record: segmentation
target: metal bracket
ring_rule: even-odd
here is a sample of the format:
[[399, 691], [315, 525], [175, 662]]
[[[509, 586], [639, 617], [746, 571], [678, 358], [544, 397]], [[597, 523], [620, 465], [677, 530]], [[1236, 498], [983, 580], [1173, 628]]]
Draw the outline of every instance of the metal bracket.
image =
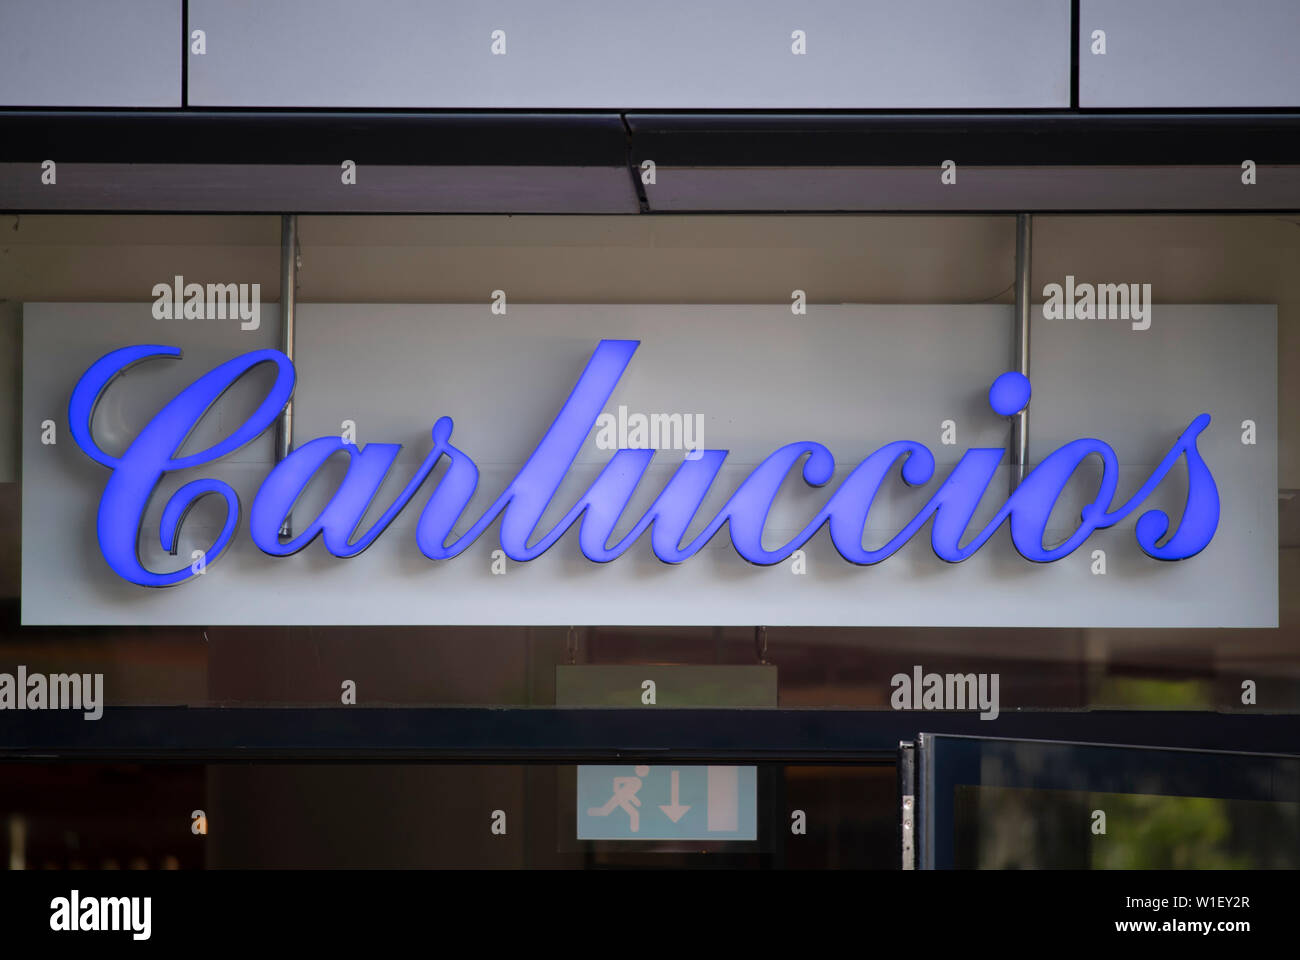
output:
[[909, 741], [900, 741], [899, 746], [899, 755], [898, 768], [900, 803], [900, 835], [901, 869], [912, 870], [916, 869], [915, 846], [915, 824], [916, 820], [915, 787], [915, 744]]

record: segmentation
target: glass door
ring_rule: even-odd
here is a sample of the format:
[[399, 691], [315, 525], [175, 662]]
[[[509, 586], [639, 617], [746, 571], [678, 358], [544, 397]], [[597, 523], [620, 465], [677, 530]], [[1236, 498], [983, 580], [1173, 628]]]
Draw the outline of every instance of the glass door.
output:
[[[1300, 866], [1300, 757], [1294, 756], [922, 734], [915, 746], [915, 863], [921, 869], [1292, 869]], [[904, 820], [909, 810], [904, 786]]]

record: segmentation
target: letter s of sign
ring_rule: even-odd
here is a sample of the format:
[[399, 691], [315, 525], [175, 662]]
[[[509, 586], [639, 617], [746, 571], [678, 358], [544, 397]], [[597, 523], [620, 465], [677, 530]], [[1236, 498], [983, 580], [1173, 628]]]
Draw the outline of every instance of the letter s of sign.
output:
[[[101, 497], [97, 518], [97, 537], [105, 560], [118, 576], [143, 586], [172, 586], [195, 577], [191, 564], [169, 573], [155, 573], [141, 566], [138, 551], [138, 537], [145, 510], [165, 473], [208, 464], [245, 446], [269, 428], [292, 395], [295, 381], [294, 367], [285, 355], [273, 349], [254, 350], [217, 366], [179, 393], [144, 427], [119, 458], [105, 453], [93, 439], [92, 424], [95, 408], [108, 385], [132, 365], [152, 358], [180, 358], [180, 348], [160, 345], [136, 345], [110, 352], [91, 366], [74, 387], [68, 409], [70, 433], [85, 455], [113, 471]], [[226, 438], [201, 452], [177, 456], [190, 434], [221, 395], [253, 367], [269, 362], [277, 366], [276, 380], [254, 413]], [[189, 509], [201, 498], [213, 493], [225, 499], [227, 511], [223, 528], [215, 543], [204, 551], [207, 565], [215, 562], [232, 542], [240, 518], [240, 504], [234, 489], [223, 481], [203, 477], [185, 484], [167, 500], [158, 531], [163, 548], [176, 555], [180, 527]]]

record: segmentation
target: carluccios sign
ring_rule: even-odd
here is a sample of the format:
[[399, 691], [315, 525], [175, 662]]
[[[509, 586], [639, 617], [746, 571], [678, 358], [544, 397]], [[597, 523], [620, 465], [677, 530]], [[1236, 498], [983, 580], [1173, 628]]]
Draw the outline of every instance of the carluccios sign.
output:
[[[1216, 481], [1196, 445], [1211, 420], [1209, 413], [1196, 413], [1134, 494], [1118, 497], [1120, 464], [1113, 448], [1101, 439], [1074, 439], [1043, 457], [982, 527], [970, 529], [984, 498], [1003, 496], [992, 484], [1007, 451], [999, 447], [968, 448], [921, 509], [881, 546], [863, 546], [868, 515], [882, 487], [897, 480], [917, 488], [936, 482], [936, 456], [921, 442], [900, 439], [881, 446], [854, 467], [798, 533], [779, 547], [764, 547], [764, 534], [777, 492], [794, 472], [812, 488], [827, 486], [835, 473], [835, 455], [823, 444], [805, 439], [780, 446], [747, 474], [700, 533], [686, 539], [730, 452], [721, 448], [690, 452], [643, 514], [617, 541], [613, 536], [656, 452], [650, 449], [619, 449], [559, 522], [546, 531], [538, 527], [638, 349], [638, 340], [600, 339], [567, 399], [527, 461], [486, 510], [456, 536], [479, 483], [479, 469], [469, 454], [453, 443], [453, 420], [443, 415], [431, 428], [431, 447], [401, 491], [387, 504], [374, 503], [403, 446], [376, 441], [357, 446], [332, 435], [306, 441], [268, 471], [252, 502], [247, 523], [252, 540], [263, 553], [278, 557], [296, 554], [318, 538], [333, 557], [355, 557], [373, 544], [417, 495], [441, 460], [446, 468], [425, 499], [414, 531], [417, 548], [430, 560], [448, 560], [462, 553], [499, 519], [501, 550], [514, 561], [536, 560], [576, 525], [577, 543], [585, 557], [600, 564], [616, 559], [646, 535], [657, 559], [675, 565], [695, 555], [725, 527], [737, 554], [755, 565], [778, 565], [825, 527], [838, 554], [853, 564], [874, 565], [891, 557], [929, 524], [932, 549], [943, 560], [956, 564], [975, 555], [1005, 523], [1017, 552], [1030, 562], [1051, 563], [1071, 554], [1094, 533], [1136, 514], [1135, 537], [1144, 554], [1164, 561], [1193, 557], [1210, 543], [1219, 524], [1220, 502]], [[277, 349], [256, 349], [214, 367], [176, 395], [142, 428], [120, 457], [107, 454], [94, 439], [94, 408], [112, 381], [135, 363], [181, 357], [180, 348], [145, 344], [114, 350], [91, 365], [74, 388], [68, 410], [71, 433], [80, 450], [110, 471], [99, 503], [96, 525], [101, 554], [118, 577], [142, 586], [174, 586], [197, 576], [193, 566], [159, 573], [142, 565], [138, 543], [147, 506], [167, 473], [197, 471], [245, 446], [271, 428], [295, 390], [295, 365]], [[164, 549], [176, 553], [181, 524], [197, 500], [214, 496], [225, 502], [224, 524], [205, 556], [209, 565], [229, 549], [240, 527], [241, 503], [229, 482], [200, 475], [177, 489], [165, 504], [157, 533]], [[275, 367], [275, 381], [254, 412], [224, 439], [196, 453], [179, 452], [209, 410], [248, 372], [263, 363]], [[1062, 543], [1044, 543], [1052, 510], [1078, 468], [1091, 457], [1101, 462], [1100, 487]], [[349, 458], [346, 472], [329, 502], [289, 540], [281, 540], [280, 527], [312, 480], [337, 453]], [[988, 392], [988, 404], [997, 416], [1010, 417], [1030, 404], [1031, 385], [1014, 371], [997, 377]], [[1164, 510], [1142, 507], [1179, 462], [1185, 466], [1186, 505], [1176, 524]], [[375, 506], [384, 512], [363, 530], [363, 520]]]

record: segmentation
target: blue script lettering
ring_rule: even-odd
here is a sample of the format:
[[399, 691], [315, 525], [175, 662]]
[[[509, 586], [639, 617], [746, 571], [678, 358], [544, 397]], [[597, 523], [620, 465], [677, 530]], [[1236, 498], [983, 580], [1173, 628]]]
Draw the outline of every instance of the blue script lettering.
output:
[[[1139, 516], [1134, 534], [1145, 554], [1163, 560], [1185, 559], [1205, 549], [1218, 529], [1219, 499], [1215, 482], [1195, 443], [1211, 421], [1205, 413], [1192, 421], [1137, 493], [1116, 508], [1119, 465], [1114, 449], [1098, 439], [1078, 439], [1051, 453], [1025, 478], [986, 525], [967, 539], [971, 522], [1006, 454], [1002, 448], [970, 448], [916, 515], [881, 547], [864, 547], [867, 517], [883, 484], [896, 471], [907, 486], [924, 486], [935, 477], [935, 456], [920, 442], [896, 440], [860, 461], [796, 537], [771, 550], [763, 545], [764, 530], [777, 492], [794, 472], [810, 487], [825, 487], [835, 472], [835, 459], [826, 446], [806, 440], [778, 448], [743, 480], [725, 504], [691, 541], [682, 544], [729, 453], [708, 449], [682, 463], [642, 517], [614, 544], [609, 543], [656, 452], [650, 449], [618, 449], [592, 485], [553, 528], [539, 535], [537, 528], [639, 345], [639, 341], [601, 340], [553, 423], [520, 471], [486, 511], [462, 535], [451, 539], [478, 487], [478, 466], [451, 442], [453, 422], [442, 416], [431, 429], [432, 447], [403, 489], [366, 531], [358, 530], [402, 449], [398, 443], [369, 443], [360, 448], [329, 436], [308, 441], [271, 469], [254, 498], [249, 517], [250, 536], [262, 552], [279, 557], [299, 552], [320, 536], [327, 551], [336, 557], [354, 557], [375, 542], [413, 498], [442, 459], [448, 461], [417, 522], [416, 545], [429, 559], [450, 559], [460, 554], [500, 518], [500, 546], [515, 561], [536, 559], [578, 523], [578, 546], [594, 562], [613, 561], [650, 530], [650, 549], [663, 562], [678, 563], [698, 553], [725, 525], [737, 553], [756, 565], [783, 562], [826, 525], [835, 548], [847, 561], [868, 566], [889, 558], [930, 522], [932, 548], [945, 562], [962, 562], [980, 549], [1005, 522], [1016, 550], [1029, 561], [1052, 562], [1072, 553], [1096, 530], [1115, 525], [1140, 508], [1181, 458], [1187, 467], [1187, 500], [1181, 519], [1170, 535], [1171, 517], [1154, 508]], [[86, 454], [112, 471], [100, 502], [96, 526], [102, 553], [112, 570], [131, 583], [167, 587], [193, 578], [190, 567], [161, 574], [146, 569], [139, 560], [138, 539], [145, 509], [165, 474], [211, 463], [247, 444], [270, 427], [292, 394], [296, 371], [279, 350], [256, 350], [220, 365], [183, 390], [146, 425], [120, 458], [105, 454], [92, 437], [93, 410], [107, 385], [127, 367], [147, 359], [181, 356], [176, 347], [143, 345], [116, 350], [96, 362], [75, 386], [69, 407], [70, 434]], [[177, 456], [186, 439], [216, 400], [249, 370], [264, 362], [278, 367], [275, 382], [252, 416], [225, 439], [200, 453]], [[159, 531], [161, 545], [174, 554], [183, 517], [199, 498], [216, 494], [227, 504], [224, 528], [205, 556], [209, 565], [228, 549], [238, 527], [241, 507], [233, 489], [221, 480], [199, 478], [181, 487], [165, 505]], [[1079, 525], [1065, 541], [1049, 548], [1042, 543], [1052, 510], [1081, 464], [1093, 456], [1101, 462], [1100, 490], [1081, 512]], [[278, 534], [283, 521], [326, 462], [337, 453], [349, 458], [346, 472], [324, 509], [287, 542]], [[988, 397], [995, 414], [1011, 416], [1028, 405], [1032, 388], [1025, 377], [1010, 372], [995, 380]]]
[[[85, 454], [113, 471], [102, 495], [97, 516], [97, 533], [101, 551], [110, 567], [122, 578], [141, 585], [162, 587], [181, 583], [196, 575], [189, 566], [163, 575], [146, 570], [139, 562], [138, 538], [145, 510], [164, 473], [200, 466], [236, 451], [261, 435], [274, 421], [291, 396], [295, 378], [294, 366], [282, 352], [268, 349], [249, 352], [220, 365], [187, 387], [144, 427], [119, 459], [102, 451], [93, 439], [91, 428], [94, 410], [106, 386], [127, 368], [139, 362], [158, 357], [180, 358], [180, 349], [168, 346], [138, 345], [111, 352], [92, 365], [75, 387], [69, 403], [69, 428], [75, 442]], [[268, 361], [278, 367], [275, 383], [251, 417], [221, 442], [201, 452], [182, 457], [176, 455], [191, 432], [216, 400], [251, 368]], [[212, 493], [225, 499], [226, 519], [216, 542], [205, 551], [205, 563], [216, 561], [230, 545], [238, 526], [240, 506], [235, 490], [223, 481], [203, 479], [186, 484], [165, 505], [159, 533], [163, 548], [175, 554], [180, 523], [197, 500]]]

